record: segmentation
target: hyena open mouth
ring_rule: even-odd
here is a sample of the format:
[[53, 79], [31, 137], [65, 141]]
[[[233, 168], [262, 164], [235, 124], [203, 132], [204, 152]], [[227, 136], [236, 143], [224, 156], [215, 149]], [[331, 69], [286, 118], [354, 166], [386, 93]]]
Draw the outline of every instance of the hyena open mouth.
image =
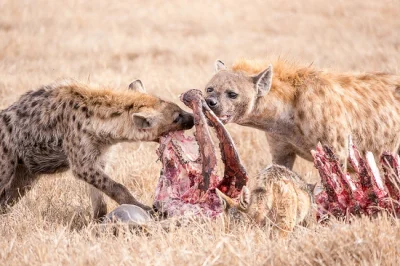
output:
[[[194, 111], [195, 136], [186, 136], [181, 132], [174, 132], [160, 139], [160, 146], [157, 152], [163, 165], [159, 182], [157, 186], [154, 206], [162, 213], [169, 217], [189, 214], [202, 215], [208, 217], [215, 217], [223, 211], [220, 201], [216, 193], [216, 188], [231, 198], [238, 198], [248, 179], [246, 172], [241, 162], [231, 137], [221, 122], [209, 108], [199, 90], [190, 90], [181, 96], [182, 101]], [[222, 160], [225, 166], [224, 177], [218, 176], [216, 172], [217, 160], [214, 145], [210, 135], [207, 119], [214, 129], [220, 142], [219, 146], [222, 154]]]

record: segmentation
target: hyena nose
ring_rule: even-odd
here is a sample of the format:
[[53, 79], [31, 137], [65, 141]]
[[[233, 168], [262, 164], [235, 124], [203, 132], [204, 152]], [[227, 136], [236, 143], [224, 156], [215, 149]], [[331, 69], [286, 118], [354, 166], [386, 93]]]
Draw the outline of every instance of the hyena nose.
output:
[[218, 103], [216, 99], [212, 98], [207, 98], [209, 99], [206, 99], [207, 104], [211, 107], [213, 107], [217, 106]]
[[193, 115], [189, 114], [185, 117], [183, 124], [183, 125], [185, 129], [191, 129], [194, 125], [194, 119]]

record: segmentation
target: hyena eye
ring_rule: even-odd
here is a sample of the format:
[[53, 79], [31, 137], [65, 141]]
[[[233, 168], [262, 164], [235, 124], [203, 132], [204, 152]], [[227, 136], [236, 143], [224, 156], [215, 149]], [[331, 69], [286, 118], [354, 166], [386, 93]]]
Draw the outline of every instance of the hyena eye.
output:
[[209, 93], [210, 93], [214, 91], [215, 90], [211, 87], [209, 87], [205, 90]]
[[229, 92], [227, 93], [229, 98], [234, 99], [236, 99], [238, 95], [237, 93], [233, 92]]
[[182, 118], [182, 114], [178, 113], [176, 116], [176, 117], [173, 122], [174, 123], [178, 123]]

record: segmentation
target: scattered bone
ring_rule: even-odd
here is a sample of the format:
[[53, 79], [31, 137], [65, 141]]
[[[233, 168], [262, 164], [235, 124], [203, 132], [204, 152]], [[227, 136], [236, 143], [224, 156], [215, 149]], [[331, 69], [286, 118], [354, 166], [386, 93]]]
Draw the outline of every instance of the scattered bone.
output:
[[144, 225], [148, 222], [153, 220], [152, 219], [148, 213], [143, 209], [137, 206], [128, 204], [122, 204], [106, 215], [105, 220], [106, 223], [112, 222], [119, 223], [125, 223], [132, 224], [140, 226]]
[[362, 156], [349, 137], [349, 161], [355, 171], [355, 177], [351, 177], [348, 173], [343, 173], [338, 160], [335, 156], [331, 148], [325, 145], [318, 145], [316, 150], [311, 152], [314, 158], [314, 163], [320, 174], [324, 191], [315, 195], [315, 199], [318, 204], [319, 209], [318, 218], [320, 220], [330, 216], [341, 218], [346, 218], [350, 215], [374, 215], [382, 211], [386, 211], [396, 216], [400, 214], [400, 210], [399, 199], [400, 199], [399, 178], [400, 169], [399, 164], [399, 157], [397, 154], [385, 153], [381, 156], [380, 163], [383, 169], [383, 175], [381, 175], [372, 153], [366, 152], [366, 161]]

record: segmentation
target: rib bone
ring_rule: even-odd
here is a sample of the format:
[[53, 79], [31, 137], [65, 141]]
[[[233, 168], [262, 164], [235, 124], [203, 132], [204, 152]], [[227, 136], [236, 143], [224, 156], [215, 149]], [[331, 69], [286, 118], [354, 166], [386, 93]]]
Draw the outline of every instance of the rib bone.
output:
[[349, 136], [349, 162], [355, 172], [355, 178], [348, 173], [343, 173], [338, 160], [329, 146], [318, 144], [316, 150], [311, 152], [314, 158], [314, 164], [320, 173], [322, 184], [325, 190], [315, 196], [317, 204], [319, 204], [319, 217], [325, 217], [328, 215], [336, 217], [344, 217], [350, 215], [374, 215], [379, 212], [384, 210], [396, 215], [400, 214], [400, 208], [398, 203], [400, 198], [400, 173], [399, 156], [385, 152], [381, 157], [380, 162], [383, 169], [383, 178], [371, 152], [367, 152], [364, 160]]

